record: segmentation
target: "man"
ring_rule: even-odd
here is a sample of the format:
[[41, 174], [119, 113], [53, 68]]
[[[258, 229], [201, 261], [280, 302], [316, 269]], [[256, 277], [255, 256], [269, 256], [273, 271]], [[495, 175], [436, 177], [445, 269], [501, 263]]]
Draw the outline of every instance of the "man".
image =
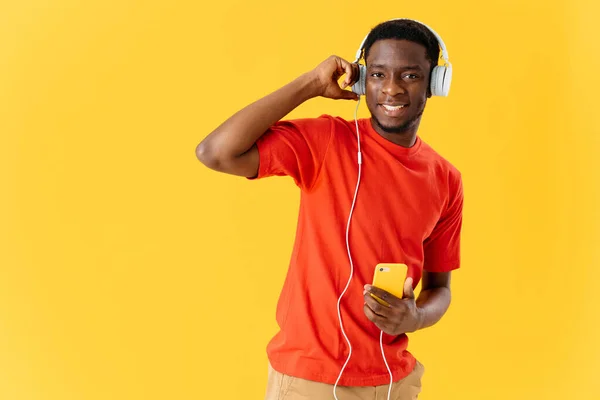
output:
[[[285, 86], [237, 112], [203, 140], [196, 149], [199, 160], [213, 170], [254, 179], [277, 175], [290, 175], [301, 190], [301, 198], [297, 234], [288, 272], [277, 308], [277, 319], [280, 330], [267, 347], [270, 366], [266, 400], [331, 399], [335, 383], [339, 399], [382, 399], [387, 397], [390, 377], [380, 349], [380, 334], [393, 379], [391, 398], [399, 400], [416, 398], [421, 389], [422, 366], [407, 350], [407, 334], [431, 326], [440, 320], [450, 305], [450, 273], [459, 267], [463, 196], [460, 172], [421, 140], [417, 132], [430, 91], [431, 72], [439, 60], [438, 42], [429, 29], [413, 20], [395, 20], [380, 24], [372, 30], [364, 46], [366, 69], [366, 102], [372, 118], [357, 121], [361, 139], [362, 176], [346, 245], [346, 223], [352, 204], [358, 175], [357, 154], [358, 150], [355, 122], [325, 115], [316, 118], [282, 121], [285, 116], [303, 102], [318, 96], [334, 99], [358, 100], [357, 95], [346, 88], [358, 79], [359, 66], [334, 55]], [[370, 285], [375, 265], [382, 262], [405, 263], [409, 273], [401, 299]], [[336, 306], [340, 295], [348, 283], [348, 290], [339, 304], [343, 326], [352, 346], [352, 354], [340, 378], [340, 371], [350, 352], [342, 332]], [[412, 290], [422, 278], [422, 289], [417, 300]], [[371, 292], [391, 305], [383, 306], [370, 297]], [[349, 249], [352, 254], [354, 277], [350, 280]], [[337, 80], [344, 77], [341, 87]]]

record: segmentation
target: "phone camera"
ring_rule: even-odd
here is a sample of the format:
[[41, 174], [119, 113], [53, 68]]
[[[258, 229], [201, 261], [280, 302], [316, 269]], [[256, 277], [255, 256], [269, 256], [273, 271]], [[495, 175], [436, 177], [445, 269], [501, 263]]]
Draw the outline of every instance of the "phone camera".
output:
[[383, 268], [380, 268], [380, 271], [383, 271]]

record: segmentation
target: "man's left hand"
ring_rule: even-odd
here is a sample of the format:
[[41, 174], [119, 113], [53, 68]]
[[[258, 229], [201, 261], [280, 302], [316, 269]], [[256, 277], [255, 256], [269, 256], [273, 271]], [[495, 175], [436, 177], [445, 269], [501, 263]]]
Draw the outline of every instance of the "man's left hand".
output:
[[[413, 281], [412, 278], [407, 278], [404, 287], [404, 295], [401, 299], [393, 295], [388, 292], [370, 285], [365, 285], [365, 289], [363, 293], [365, 302], [364, 307], [365, 315], [381, 330], [387, 334], [395, 336], [401, 334], [415, 331], [419, 329], [423, 318], [421, 310], [417, 307], [414, 292], [412, 286]], [[382, 305], [369, 294], [371, 293], [390, 305], [388, 306]]]

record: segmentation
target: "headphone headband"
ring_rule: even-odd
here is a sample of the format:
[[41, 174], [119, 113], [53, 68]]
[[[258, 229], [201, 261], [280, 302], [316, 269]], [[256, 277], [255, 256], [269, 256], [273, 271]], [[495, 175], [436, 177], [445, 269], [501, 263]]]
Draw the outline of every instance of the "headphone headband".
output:
[[[450, 88], [450, 84], [452, 79], [452, 66], [448, 59], [448, 53], [445, 44], [439, 35], [427, 25], [415, 20], [404, 18], [396, 18], [389, 21], [402, 20], [412, 21], [421, 25], [427, 29], [436, 37], [444, 62], [443, 66], [437, 65], [432, 67], [430, 81], [430, 94], [437, 96], [448, 96]], [[364, 65], [359, 64], [359, 61], [363, 55], [364, 45], [372, 31], [364, 38], [356, 54], [356, 58], [354, 62], [359, 65], [359, 72], [357, 81], [352, 85], [352, 91], [360, 96], [366, 94], [366, 82], [367, 78], [366, 59]]]
[[[436, 38], [438, 42], [438, 44], [441, 49], [442, 56], [443, 60], [447, 63], [449, 62], [449, 58], [447, 50], [445, 45], [440, 35], [439, 35], [431, 28], [427, 25], [419, 21], [411, 19], [405, 18], [395, 18], [397, 19], [392, 19], [386, 22], [399, 20], [403, 20], [412, 21], [420, 24], [427, 28]], [[360, 46], [355, 55], [356, 59], [355, 59], [354, 63], [357, 63], [360, 59], [362, 55], [364, 45], [369, 36], [371, 32], [368, 33], [362, 41]]]

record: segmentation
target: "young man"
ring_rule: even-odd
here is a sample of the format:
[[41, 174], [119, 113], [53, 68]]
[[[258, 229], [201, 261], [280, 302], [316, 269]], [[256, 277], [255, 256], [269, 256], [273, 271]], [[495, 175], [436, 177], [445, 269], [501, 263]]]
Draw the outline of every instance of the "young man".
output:
[[[267, 347], [270, 367], [266, 399], [332, 399], [335, 382], [338, 399], [386, 399], [390, 377], [380, 349], [380, 333], [393, 380], [391, 398], [399, 400], [416, 398], [421, 389], [422, 365], [407, 351], [408, 333], [431, 326], [440, 320], [450, 305], [450, 273], [459, 267], [463, 196], [460, 172], [416, 135], [430, 91], [431, 72], [440, 57], [438, 41], [428, 28], [411, 20], [396, 20], [380, 24], [372, 30], [364, 46], [366, 69], [366, 102], [372, 118], [358, 120], [361, 142], [362, 174], [348, 238], [353, 264], [353, 279], [348, 283], [351, 270], [346, 239], [347, 219], [353, 202], [358, 173], [357, 155], [358, 149], [355, 122], [326, 115], [316, 118], [282, 121], [285, 116], [303, 102], [318, 96], [334, 99], [358, 100], [357, 95], [346, 88], [358, 79], [359, 67], [334, 55], [285, 86], [236, 113], [203, 140], [197, 148], [197, 156], [202, 163], [215, 170], [253, 179], [277, 175], [289, 175], [302, 191], [297, 232], [288, 272], [277, 308], [277, 319], [280, 330]], [[370, 286], [375, 266], [381, 262], [404, 263], [409, 267], [402, 299]], [[350, 353], [338, 320], [337, 301], [347, 284], [348, 288], [340, 303], [343, 327], [352, 345], [352, 354], [340, 378], [340, 371]], [[370, 292], [386, 300], [390, 307], [382, 306], [371, 297]], [[422, 278], [422, 290], [417, 300], [412, 290]], [[345, 75], [342, 87], [337, 82]]]

